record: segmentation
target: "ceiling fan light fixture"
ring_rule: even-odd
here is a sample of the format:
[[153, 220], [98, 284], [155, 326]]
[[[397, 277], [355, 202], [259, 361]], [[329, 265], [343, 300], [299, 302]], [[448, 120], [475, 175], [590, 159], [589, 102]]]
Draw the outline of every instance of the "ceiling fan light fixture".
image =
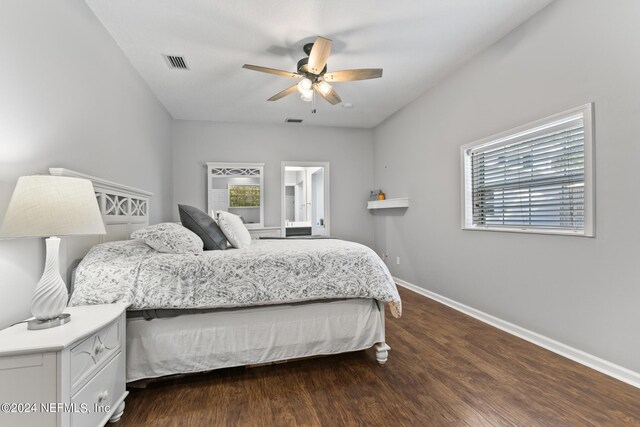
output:
[[298, 91], [302, 94], [303, 94], [308, 91], [311, 91], [312, 87], [312, 83], [313, 84], [311, 80], [307, 78], [303, 78], [298, 84]]
[[306, 102], [311, 102], [313, 98], [313, 90], [309, 89], [310, 90], [301, 91], [301, 99]]
[[331, 89], [332, 91], [332, 86], [328, 84], [328, 83], [324, 81], [321, 81], [317, 83], [317, 88], [322, 95], [325, 96], [330, 93]]

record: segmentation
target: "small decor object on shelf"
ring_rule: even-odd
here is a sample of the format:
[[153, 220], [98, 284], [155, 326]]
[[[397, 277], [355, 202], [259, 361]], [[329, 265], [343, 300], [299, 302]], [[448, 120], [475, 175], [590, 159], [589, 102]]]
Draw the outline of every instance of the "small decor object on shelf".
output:
[[28, 321], [28, 329], [44, 329], [61, 325], [70, 321], [70, 314], [63, 313], [68, 301], [67, 289], [60, 274], [58, 256], [60, 240], [57, 236], [106, 234], [105, 228], [91, 181], [85, 179], [44, 175], [42, 176], [24, 176], [19, 178], [3, 222], [0, 228], [0, 238], [35, 237], [46, 237], [46, 261], [43, 274], [35, 289], [30, 309], [35, 319]]
[[377, 196], [377, 200], [385, 200], [386, 198], [385, 192], [384, 194], [381, 189], [380, 191], [379, 189], [379, 192]]
[[373, 201], [378, 200], [378, 191], [380, 190], [371, 190], [370, 192], [369, 201]]

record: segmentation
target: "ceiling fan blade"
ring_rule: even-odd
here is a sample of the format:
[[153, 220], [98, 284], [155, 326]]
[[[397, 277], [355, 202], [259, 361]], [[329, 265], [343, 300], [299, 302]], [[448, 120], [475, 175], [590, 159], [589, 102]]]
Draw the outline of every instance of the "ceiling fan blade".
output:
[[291, 72], [276, 69], [265, 67], [248, 64], [243, 64], [242, 68], [261, 72], [281, 76], [291, 78], [302, 78], [303, 76], [299, 74]]
[[338, 104], [342, 102], [341, 98], [335, 90], [331, 86], [324, 82], [320, 82], [329, 87], [329, 90], [321, 90], [319, 85], [315, 83], [314, 88], [315, 92], [325, 99], [327, 101], [333, 105]]
[[324, 73], [326, 74], [323, 77], [325, 81], [330, 82], [338, 82], [353, 81], [371, 79], [378, 78], [382, 77], [383, 69], [354, 69], [352, 70], [343, 70]]
[[316, 41], [314, 42], [313, 46], [309, 55], [308, 68], [309, 72], [318, 75], [321, 73], [325, 66], [328, 58], [330, 54], [332, 45], [332, 40], [321, 37], [317, 37]]
[[275, 101], [293, 93], [297, 92], [297, 84], [285, 89], [268, 99], [268, 101]]

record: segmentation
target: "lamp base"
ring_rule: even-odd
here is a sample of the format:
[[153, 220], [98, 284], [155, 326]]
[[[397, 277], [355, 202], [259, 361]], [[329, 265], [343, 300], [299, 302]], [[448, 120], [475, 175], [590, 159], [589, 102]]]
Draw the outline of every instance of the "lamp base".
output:
[[66, 307], [68, 300], [68, 291], [60, 274], [58, 257], [59, 247], [61, 239], [56, 237], [51, 237], [46, 240], [46, 260], [43, 274], [34, 291], [31, 306], [31, 313], [35, 318], [45, 322], [57, 319], [63, 312]]
[[28, 321], [27, 330], [39, 330], [51, 328], [59, 326], [70, 322], [70, 313], [63, 313], [58, 316], [52, 319], [44, 320], [33, 319]]

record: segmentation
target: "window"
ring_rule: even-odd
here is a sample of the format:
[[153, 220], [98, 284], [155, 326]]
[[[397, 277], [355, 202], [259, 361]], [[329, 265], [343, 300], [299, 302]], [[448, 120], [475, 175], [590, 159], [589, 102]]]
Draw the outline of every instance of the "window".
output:
[[229, 200], [229, 208], [255, 208], [260, 207], [260, 185], [244, 184], [228, 184]]
[[463, 175], [463, 229], [594, 236], [593, 151], [592, 103], [462, 147], [461, 152]]

